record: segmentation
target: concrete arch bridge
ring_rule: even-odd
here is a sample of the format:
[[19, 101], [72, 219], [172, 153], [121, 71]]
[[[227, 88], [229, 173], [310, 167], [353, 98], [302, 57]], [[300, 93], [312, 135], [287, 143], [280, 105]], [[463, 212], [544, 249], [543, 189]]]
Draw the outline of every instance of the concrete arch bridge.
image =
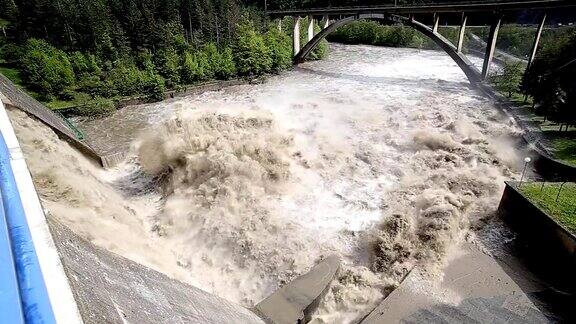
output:
[[[525, 41], [533, 43], [528, 60], [527, 67], [531, 64], [535, 57], [542, 30], [546, 22], [547, 13], [569, 10], [573, 12], [576, 7], [576, 1], [568, 0], [539, 0], [517, 1], [501, 1], [494, 0], [482, 2], [464, 2], [424, 5], [402, 6], [389, 6], [303, 9], [267, 11], [268, 15], [273, 18], [293, 17], [294, 21], [293, 36], [293, 60], [295, 64], [302, 63], [319, 43], [338, 28], [360, 19], [376, 20], [391, 23], [399, 23], [413, 28], [432, 40], [453, 59], [462, 70], [473, 85], [483, 82], [488, 76], [496, 47], [499, 30], [505, 19], [516, 19], [521, 16], [526, 16], [529, 11], [532, 17], [536, 17], [538, 25], [534, 39]], [[462, 51], [466, 27], [469, 17], [473, 17], [477, 25], [490, 25], [490, 31], [486, 46], [483, 65], [481, 72], [473, 65]], [[454, 45], [437, 31], [442, 19], [444, 23], [453, 25], [456, 21], [460, 28], [457, 41]], [[302, 16], [308, 16], [307, 41], [301, 48], [300, 39], [300, 22]], [[315, 20], [321, 21], [322, 28], [317, 34], [314, 30], [314, 24]]]

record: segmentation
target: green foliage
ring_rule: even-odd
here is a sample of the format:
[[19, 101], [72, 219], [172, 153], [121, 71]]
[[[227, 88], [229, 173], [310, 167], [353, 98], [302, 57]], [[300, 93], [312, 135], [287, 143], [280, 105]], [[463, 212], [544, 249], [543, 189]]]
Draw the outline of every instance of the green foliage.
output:
[[491, 76], [491, 81], [495, 84], [496, 88], [500, 91], [508, 94], [508, 97], [512, 97], [512, 93], [519, 91], [519, 86], [521, 82], [524, 69], [524, 65], [520, 62], [507, 62], [504, 66], [502, 70], [496, 74]]
[[232, 49], [229, 47], [225, 47], [219, 54], [219, 65], [214, 68], [216, 76], [219, 79], [226, 80], [232, 78], [237, 72], [236, 67], [234, 63], [234, 59]]
[[180, 72], [183, 83], [190, 84], [202, 80], [206, 77], [199, 61], [200, 59], [196, 53], [188, 51], [184, 53], [184, 57], [182, 67]]
[[80, 52], [76, 51], [69, 55], [70, 62], [73, 68], [75, 75], [79, 77], [86, 74], [91, 75], [100, 75], [101, 70], [96, 61], [96, 57], [92, 54], [84, 54]]
[[79, 106], [75, 107], [74, 112], [79, 115], [82, 116], [96, 117], [109, 114], [116, 110], [114, 100], [98, 97], [97, 98], [89, 100]]
[[554, 156], [559, 159], [576, 167], [576, 139], [568, 137], [564, 138], [563, 137], [553, 138], [552, 143], [554, 150]]
[[499, 29], [496, 47], [506, 52], [519, 57], [524, 58], [528, 56], [536, 33], [536, 28], [530, 28], [511, 25], [504, 25]]
[[139, 94], [144, 92], [146, 85], [150, 84], [150, 80], [155, 74], [150, 72], [139, 70], [136, 66], [126, 63], [119, 63], [107, 74], [107, 81], [104, 87], [107, 88], [103, 90], [104, 93], [108, 92], [109, 96], [117, 95], [128, 96]]
[[[204, 1], [178, 0], [163, 1], [155, 0], [131, 1], [127, 0], [29, 1], [0, 0], [0, 69], [28, 89], [38, 94], [38, 98], [60, 107], [67, 107], [66, 100], [72, 103], [93, 99], [123, 96], [145, 95], [151, 100], [162, 100], [165, 89], [176, 89], [183, 83], [192, 83], [214, 79], [229, 79], [237, 75], [252, 76], [281, 70], [291, 66], [291, 40], [284, 34], [269, 36], [262, 33], [268, 25], [268, 19], [258, 7], [249, 7], [255, 3], [236, 0], [208, 0]], [[271, 43], [279, 44], [278, 48], [272, 47]]]
[[66, 53], [53, 47], [43, 40], [29, 39], [24, 46], [23, 55], [20, 60], [19, 65], [22, 71], [22, 76], [24, 80], [31, 88], [39, 93], [42, 97], [47, 98], [60, 95], [64, 89], [74, 84], [75, 81], [73, 68], [67, 57]]
[[164, 99], [165, 86], [165, 82], [163, 78], [156, 74], [151, 74], [148, 78], [144, 87], [144, 91], [149, 101], [160, 101]]
[[77, 90], [90, 95], [93, 98], [99, 96], [108, 97], [113, 95], [109, 92], [112, 90], [112, 87], [107, 87], [105, 83], [101, 81], [99, 76], [91, 75], [83, 75], [77, 83]]
[[213, 79], [215, 76], [220, 64], [220, 56], [217, 48], [215, 44], [211, 42], [205, 44], [202, 49], [200, 55], [204, 58], [206, 63], [204, 67], [203, 67], [206, 79]]
[[393, 26], [382, 25], [377, 22], [364, 20], [359, 20], [339, 28], [327, 38], [332, 41], [348, 44], [361, 44], [396, 47], [421, 47], [427, 44], [422, 38], [418, 37], [417, 32], [412, 28], [399, 25], [391, 25]]
[[157, 53], [155, 57], [156, 59], [156, 67], [159, 74], [165, 78], [167, 82], [169, 87], [173, 87], [180, 84], [180, 75], [179, 71], [181, 62], [180, 61], [180, 57], [177, 52], [177, 51], [172, 48], [164, 48]]
[[136, 57], [136, 61], [138, 68], [142, 69], [146, 71], [152, 72], [155, 70], [155, 66], [153, 62], [153, 57], [150, 51], [148, 50], [143, 50], [138, 53]]
[[8, 43], [3, 45], [0, 47], [0, 60], [2, 60], [8, 63], [17, 63], [23, 55], [23, 51], [22, 47], [12, 43]]
[[[326, 39], [322, 39], [311, 52], [308, 58], [314, 60], [318, 60], [326, 58], [328, 55], [329, 49], [328, 45], [328, 41]], [[315, 33], [317, 33], [321, 31], [321, 29], [317, 23], [318, 22], [314, 22], [314, 26], [313, 26]]]
[[572, 125], [576, 124], [576, 110], [573, 108], [576, 103], [576, 80], [574, 76], [576, 73], [576, 41], [576, 28], [569, 28], [560, 33], [556, 32], [556, 38], [552, 41], [548, 42], [544, 42], [536, 58], [524, 75], [522, 82], [522, 90], [533, 97], [533, 101], [538, 105], [536, 112], [545, 115], [551, 120]]
[[[448, 40], [455, 46], [457, 45], [459, 36], [460, 29], [456, 27], [445, 27], [439, 26], [438, 31], [440, 34]], [[464, 42], [463, 51], [466, 52], [466, 46], [469, 42], [469, 34], [465, 33], [464, 36]], [[434, 42], [430, 40], [431, 44], [432, 43]]]
[[272, 71], [277, 73], [290, 67], [292, 63], [292, 42], [290, 37], [284, 33], [279, 31], [276, 26], [270, 26], [265, 36], [265, 43], [269, 50], [270, 57], [272, 61], [271, 67]]
[[23, 85], [22, 78], [21, 80], [20, 72], [18, 69], [11, 67], [0, 65], [0, 73], [6, 77], [14, 83], [18, 85]]
[[257, 32], [253, 24], [249, 21], [246, 21], [238, 25], [237, 30], [237, 39], [234, 45], [234, 61], [239, 75], [246, 76], [261, 75], [271, 70], [272, 64], [272, 59], [269, 51], [264, 41], [264, 37]]

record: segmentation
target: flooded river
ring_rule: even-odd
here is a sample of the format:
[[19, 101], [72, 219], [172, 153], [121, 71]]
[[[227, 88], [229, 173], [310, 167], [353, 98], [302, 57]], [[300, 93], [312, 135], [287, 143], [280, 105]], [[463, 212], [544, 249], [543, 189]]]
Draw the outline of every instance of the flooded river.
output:
[[[518, 178], [523, 156], [512, 145], [520, 131], [486, 99], [471, 88], [464, 74], [445, 53], [425, 50], [332, 45], [329, 59], [302, 64], [296, 69], [268, 79], [262, 84], [244, 85], [149, 105], [126, 107], [108, 118], [77, 122], [96, 148], [104, 152], [130, 151], [128, 160], [113, 170], [101, 171], [47, 133], [41, 143], [23, 140], [30, 162], [42, 199], [50, 213], [94, 243], [249, 308], [283, 284], [308, 270], [322, 257], [337, 253], [345, 264], [314, 319], [319, 322], [350, 322], [363, 316], [394, 288], [415, 265], [433, 274], [440, 272], [447, 255], [458, 242], [475, 240], [477, 230], [492, 222], [506, 180]], [[38, 137], [32, 124], [18, 128], [21, 136]], [[46, 147], [44, 155], [32, 152], [37, 146]], [[64, 160], [54, 152], [66, 152]]]

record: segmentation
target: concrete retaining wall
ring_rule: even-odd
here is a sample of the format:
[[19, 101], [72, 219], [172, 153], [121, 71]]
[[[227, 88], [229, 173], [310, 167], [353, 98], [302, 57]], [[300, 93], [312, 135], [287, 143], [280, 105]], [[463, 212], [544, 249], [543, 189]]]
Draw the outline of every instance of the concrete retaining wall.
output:
[[246, 323], [265, 324], [258, 316], [249, 310], [199, 289], [167, 277], [167, 276], [95, 246], [73, 233], [70, 229], [53, 219], [49, 219], [49, 224], [66, 272], [70, 281], [75, 298], [85, 323], [119, 323], [206, 323], [239, 324]]
[[[7, 267], [13, 263], [18, 282], [17, 286], [21, 310], [26, 323], [82, 323], [80, 316], [57, 252], [46, 222], [45, 216], [20, 147], [10, 121], [1, 101], [0, 103], [0, 188], [6, 225], [8, 229], [9, 239], [5, 244], [9, 244], [12, 251], [12, 262], [5, 260], [0, 260], [0, 267]], [[0, 322], [7, 319], [8, 314], [0, 313]], [[9, 295], [8, 291], [1, 290], [0, 295]]]
[[572, 267], [576, 266], [576, 236], [572, 234], [521, 194], [517, 188], [518, 183], [514, 182], [506, 182], [506, 187], [499, 205], [498, 212], [501, 217], [512, 227], [541, 250], [548, 254], [557, 254], [560, 258], [558, 262]]

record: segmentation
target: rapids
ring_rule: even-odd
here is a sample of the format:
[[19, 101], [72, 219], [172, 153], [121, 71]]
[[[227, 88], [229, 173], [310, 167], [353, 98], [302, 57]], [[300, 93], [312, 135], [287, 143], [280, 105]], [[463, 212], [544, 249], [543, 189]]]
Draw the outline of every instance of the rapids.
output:
[[78, 120], [79, 125], [100, 151], [130, 150], [129, 159], [113, 170], [101, 170], [55, 136], [53, 132], [18, 111], [9, 112], [46, 211], [97, 245], [250, 308], [280, 286], [306, 271], [325, 255], [339, 254], [344, 265], [313, 320], [326, 323], [350, 322], [363, 316], [400, 283], [406, 274], [417, 265], [433, 276], [439, 272], [452, 246], [469, 239], [476, 229], [491, 222], [506, 180], [518, 177], [523, 155], [513, 144], [520, 131], [485, 98], [469, 87], [466, 77], [445, 53], [435, 51], [332, 44], [328, 60], [304, 63], [292, 71], [268, 79], [264, 84], [243, 85], [155, 104], [127, 107], [110, 116], [99, 120]]

